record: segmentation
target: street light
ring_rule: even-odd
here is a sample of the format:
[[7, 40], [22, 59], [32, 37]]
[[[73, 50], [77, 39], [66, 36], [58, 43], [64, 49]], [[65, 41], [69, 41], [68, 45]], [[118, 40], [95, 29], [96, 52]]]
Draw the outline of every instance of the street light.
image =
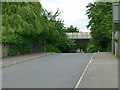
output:
[[118, 23], [119, 25], [119, 38], [118, 45], [119, 43], [118, 47], [119, 51], [118, 49], [118, 54], [120, 54], [120, 48], [119, 50], [120, 46], [120, 3], [116, 2], [114, 2], [112, 6], [113, 11], [112, 9], [113, 12], [113, 16], [112, 29], [112, 51], [113, 55], [115, 52], [114, 39], [114, 23]]

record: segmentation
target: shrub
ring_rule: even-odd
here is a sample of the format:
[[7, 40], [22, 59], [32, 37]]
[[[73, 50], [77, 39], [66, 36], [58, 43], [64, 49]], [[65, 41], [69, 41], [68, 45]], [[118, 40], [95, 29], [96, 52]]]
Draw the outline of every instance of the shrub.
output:
[[46, 48], [46, 52], [55, 52], [59, 53], [61, 51], [59, 49], [51, 44], [47, 44], [44, 48]]

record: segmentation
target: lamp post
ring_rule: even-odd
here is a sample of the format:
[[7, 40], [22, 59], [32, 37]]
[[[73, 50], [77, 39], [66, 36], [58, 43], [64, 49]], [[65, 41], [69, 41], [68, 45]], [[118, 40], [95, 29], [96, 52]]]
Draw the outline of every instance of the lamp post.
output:
[[115, 52], [114, 39], [114, 23], [118, 23], [119, 25], [119, 33], [118, 37], [119, 35], [118, 40], [118, 56], [120, 56], [120, 3], [116, 2], [112, 4], [113, 13], [113, 17], [112, 28], [112, 51], [113, 55]]

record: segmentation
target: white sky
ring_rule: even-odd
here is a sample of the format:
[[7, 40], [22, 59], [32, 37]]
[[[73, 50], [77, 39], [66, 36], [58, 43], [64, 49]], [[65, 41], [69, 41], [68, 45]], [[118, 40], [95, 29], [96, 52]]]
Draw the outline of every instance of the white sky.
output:
[[71, 25], [75, 26], [81, 31], [85, 32], [89, 31], [86, 27], [88, 24], [88, 18], [86, 14], [85, 16], [87, 8], [86, 7], [90, 1], [91, 2], [96, 1], [94, 0], [83, 0], [85, 1], [81, 0], [40, 0], [41, 5], [42, 3], [43, 8], [47, 9], [48, 11], [52, 11], [54, 15], [54, 13], [57, 11], [58, 7], [60, 11], [62, 11], [60, 15], [57, 17], [59, 18], [63, 20], [64, 20], [65, 27], [69, 27]]

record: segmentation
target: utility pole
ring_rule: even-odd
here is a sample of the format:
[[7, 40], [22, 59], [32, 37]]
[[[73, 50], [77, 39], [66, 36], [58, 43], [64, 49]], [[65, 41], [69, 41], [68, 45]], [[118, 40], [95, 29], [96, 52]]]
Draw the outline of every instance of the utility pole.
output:
[[113, 41], [114, 37], [114, 32], [113, 34], [114, 30], [114, 23], [118, 23], [119, 24], [118, 28], [119, 26], [119, 30], [118, 33], [119, 31], [118, 40], [118, 57], [120, 57], [120, 3], [118, 2], [114, 2], [112, 5], [112, 6], [113, 15], [112, 13], [113, 17], [112, 32], [112, 52], [114, 55], [114, 49], [115, 51], [114, 46], [114, 39]]
[[119, 9], [118, 10], [119, 14], [118, 12], [119, 20], [118, 21], [119, 25], [118, 38], [118, 57], [120, 60], [120, 2], [119, 4]]
[[118, 57], [120, 61], [120, 0], [119, 2], [118, 5], [119, 3], [118, 8], [118, 14], [119, 20], [118, 21], [119, 25], [119, 29], [118, 38]]
[[[117, 46], [118, 50], [118, 60], [119, 58], [118, 63], [118, 70], [120, 67], [119, 63], [120, 65], [120, 2], [116, 2], [118, 3], [113, 3], [113, 23], [118, 23], [119, 27], [118, 25], [118, 48]], [[118, 85], [119, 90], [120, 89], [120, 85]], [[120, 73], [118, 73], [118, 77], [120, 74]], [[117, 81], [120, 82], [120, 80]]]
[[[114, 38], [115, 34], [114, 29], [114, 16], [112, 12], [112, 54], [115, 54], [115, 45]], [[113, 7], [114, 7], [112, 2], [112, 10], [113, 12]]]

